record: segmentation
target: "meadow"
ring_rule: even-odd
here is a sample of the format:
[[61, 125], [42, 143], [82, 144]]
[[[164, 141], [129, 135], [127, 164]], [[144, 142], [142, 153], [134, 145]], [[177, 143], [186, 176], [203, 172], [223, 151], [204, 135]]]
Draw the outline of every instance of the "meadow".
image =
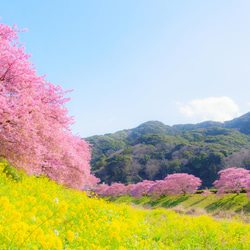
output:
[[[236, 217], [232, 220], [218, 220], [206, 215], [190, 216], [163, 208], [149, 209], [139, 209], [126, 204], [109, 202], [94, 196], [90, 199], [85, 193], [71, 189], [67, 189], [44, 177], [31, 177], [21, 173], [18, 180], [14, 180], [6, 175], [1, 168], [0, 175], [0, 243], [1, 249], [84, 249], [88, 250], [129, 249], [250, 249], [250, 225], [241, 221]], [[4, 164], [0, 164], [2, 169]]]
[[110, 198], [106, 197], [105, 200], [110, 201], [114, 203], [118, 203], [129, 204], [135, 207], [147, 209], [165, 208], [176, 211], [181, 214], [186, 214], [194, 216], [203, 214], [211, 216], [215, 218], [222, 219], [234, 219], [241, 220], [245, 222], [250, 223], [250, 200], [247, 198], [245, 193], [240, 193], [238, 196], [234, 193], [226, 193], [228, 194], [215, 195], [217, 194], [212, 194], [205, 196], [198, 194], [177, 195], [165, 196], [161, 197], [153, 198], [149, 195], [141, 197], [132, 197], [128, 195], [115, 198]]

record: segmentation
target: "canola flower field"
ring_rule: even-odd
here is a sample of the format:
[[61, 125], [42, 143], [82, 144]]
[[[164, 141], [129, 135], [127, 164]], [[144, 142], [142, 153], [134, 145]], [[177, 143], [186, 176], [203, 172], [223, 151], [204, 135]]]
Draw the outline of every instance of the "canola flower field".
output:
[[83, 192], [67, 189], [55, 183], [44, 177], [39, 178], [22, 175], [22, 181], [16, 181], [7, 177], [0, 168], [0, 249], [68, 249], [105, 250], [146, 249], [250, 249], [250, 225], [235, 221], [217, 221], [208, 216], [190, 217], [186, 215], [180, 215], [172, 211], [164, 209], [146, 210], [139, 210], [127, 205], [112, 204], [98, 198], [90, 198]]

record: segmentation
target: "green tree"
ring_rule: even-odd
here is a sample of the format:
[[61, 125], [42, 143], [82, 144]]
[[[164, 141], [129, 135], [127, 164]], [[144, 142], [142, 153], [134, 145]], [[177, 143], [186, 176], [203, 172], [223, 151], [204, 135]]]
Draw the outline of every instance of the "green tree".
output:
[[107, 173], [109, 177], [108, 180], [109, 184], [111, 184], [113, 182], [119, 182], [127, 184], [130, 180], [129, 171], [131, 167], [132, 159], [133, 158], [129, 155], [116, 155], [107, 161], [106, 170], [107, 168]]

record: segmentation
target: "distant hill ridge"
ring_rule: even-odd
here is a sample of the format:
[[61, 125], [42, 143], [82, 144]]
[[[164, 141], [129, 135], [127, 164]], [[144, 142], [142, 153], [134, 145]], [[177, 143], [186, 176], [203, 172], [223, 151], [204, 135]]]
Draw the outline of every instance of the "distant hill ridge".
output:
[[[181, 130], [192, 130], [196, 129], [213, 127], [230, 128], [235, 129], [240, 132], [245, 134], [250, 135], [250, 112], [247, 113], [239, 117], [233, 119], [229, 121], [222, 122], [210, 121], [205, 121], [200, 123], [192, 124], [176, 124], [172, 126], [166, 125], [163, 123], [159, 121], [148, 121], [139, 125], [138, 127], [131, 129], [127, 129], [113, 133], [109, 133], [103, 135], [105, 136], [111, 136], [117, 133], [126, 132], [130, 132], [132, 133], [132, 137], [136, 136], [137, 134], [154, 133], [172, 134], [176, 133]], [[92, 138], [90, 137], [89, 137], [85, 139]]]
[[201, 128], [215, 127], [230, 128], [235, 129], [240, 132], [249, 135], [250, 133], [250, 112], [247, 113], [239, 117], [229, 121], [221, 122], [207, 121], [195, 124], [173, 125], [173, 127], [178, 129], [185, 130], [191, 130]]
[[220, 170], [232, 166], [250, 168], [250, 112], [230, 121], [222, 122], [207, 121], [195, 124], [179, 124], [170, 126], [158, 121], [149, 121], [142, 124], [135, 128], [120, 131], [113, 133], [85, 138], [88, 141], [93, 145], [92, 150], [92, 160], [91, 162], [92, 170], [101, 180], [110, 184], [112, 182], [135, 183], [144, 179], [156, 180], [157, 179], [162, 179], [168, 174], [182, 172], [193, 174], [202, 179], [204, 186], [211, 186], [213, 181], [217, 178], [216, 173]]

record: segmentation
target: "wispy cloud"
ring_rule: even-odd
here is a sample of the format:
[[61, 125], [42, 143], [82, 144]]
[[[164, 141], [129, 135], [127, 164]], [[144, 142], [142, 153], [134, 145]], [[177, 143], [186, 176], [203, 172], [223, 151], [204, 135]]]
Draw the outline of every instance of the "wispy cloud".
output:
[[192, 100], [187, 103], [183, 103], [179, 102], [178, 101], [177, 106], [179, 110], [183, 115], [192, 119], [192, 122], [199, 122], [208, 120], [219, 121], [224, 121], [232, 119], [240, 115], [239, 107], [238, 106], [231, 98], [224, 96], [220, 97], [211, 97], [203, 99], [196, 99]]

